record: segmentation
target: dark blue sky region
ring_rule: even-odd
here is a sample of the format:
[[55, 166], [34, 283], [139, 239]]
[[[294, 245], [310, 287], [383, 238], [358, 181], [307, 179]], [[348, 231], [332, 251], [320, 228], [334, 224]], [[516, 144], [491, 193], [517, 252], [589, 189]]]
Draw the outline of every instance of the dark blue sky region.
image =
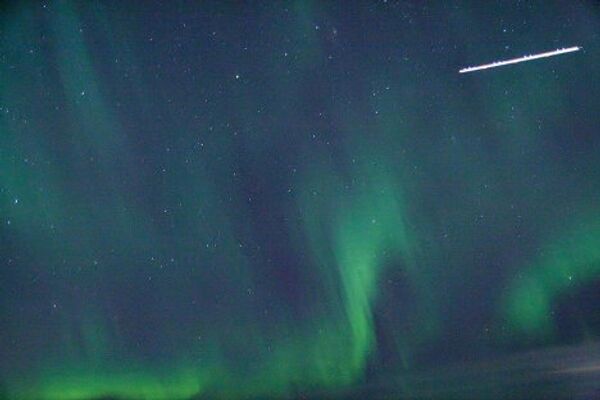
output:
[[[570, 367], [586, 353], [595, 372], [600, 325], [600, 175], [599, 96], [600, 9], [594, 1], [427, 2], [393, 0], [365, 2], [190, 2], [186, 1], [14, 2], [0, 6], [0, 398], [36, 400], [242, 398], [314, 396], [375, 397], [386, 391], [404, 397], [443, 394], [455, 376], [443, 366], [465, 371], [457, 387], [479, 387], [491, 399], [509, 365], [533, 371]], [[458, 69], [572, 46], [584, 47], [575, 53], [461, 75]], [[579, 393], [572, 382], [559, 382], [564, 393]], [[526, 351], [534, 351], [532, 360], [512, 359]]]

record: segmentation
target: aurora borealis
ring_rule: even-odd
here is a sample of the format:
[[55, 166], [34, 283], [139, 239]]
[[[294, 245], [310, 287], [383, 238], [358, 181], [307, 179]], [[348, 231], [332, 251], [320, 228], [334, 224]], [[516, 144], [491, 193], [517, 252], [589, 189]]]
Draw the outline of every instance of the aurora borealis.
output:
[[[413, 373], [449, 366], [505, 359], [528, 350], [562, 355], [564, 346], [597, 347], [600, 329], [600, 9], [594, 1], [550, 2], [502, 2], [484, 7], [460, 2], [387, 2], [189, 2], [185, 1], [13, 2], [0, 7], [0, 398], [34, 400], [248, 398], [344, 397], [384, 385], [405, 398], [418, 394]], [[463, 75], [456, 72], [464, 66], [567, 46], [583, 46], [578, 53]]]

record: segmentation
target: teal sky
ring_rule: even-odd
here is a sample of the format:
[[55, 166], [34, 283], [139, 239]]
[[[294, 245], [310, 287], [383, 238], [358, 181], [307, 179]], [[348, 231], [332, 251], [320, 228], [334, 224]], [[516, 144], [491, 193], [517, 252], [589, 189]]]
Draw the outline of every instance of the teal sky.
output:
[[[504, 2], [484, 8], [463, 2], [431, 4], [391, 1], [327, 3], [314, 1], [254, 2], [236, 5], [217, 2], [14, 2], [0, 7], [0, 398], [37, 400], [243, 398], [292, 398], [325, 394], [342, 397], [384, 385], [411, 396], [405, 376], [439, 366], [511, 356], [524, 351], [550, 351], [559, 346], [592, 346], [600, 337], [600, 147], [598, 104], [600, 89], [600, 14], [594, 2]], [[459, 68], [572, 46], [584, 47], [576, 53], [468, 74], [458, 74]]]

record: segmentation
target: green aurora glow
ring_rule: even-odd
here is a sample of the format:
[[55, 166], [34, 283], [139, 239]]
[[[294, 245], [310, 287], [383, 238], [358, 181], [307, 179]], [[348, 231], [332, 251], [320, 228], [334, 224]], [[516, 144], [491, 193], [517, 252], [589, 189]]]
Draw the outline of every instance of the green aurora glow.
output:
[[[365, 21], [316, 2], [286, 2], [284, 9], [181, 4], [154, 12], [150, 5], [58, 2], [45, 6], [26, 4], [6, 6], [0, 24], [0, 257], [0, 398], [63, 400], [114, 397], [126, 399], [186, 399], [201, 395], [224, 398], [284, 396], [349, 388], [435, 364], [441, 348], [444, 360], [461, 353], [496, 352], [524, 344], [561, 343], [559, 325], [553, 313], [563, 295], [600, 282], [600, 163], [595, 98], [571, 95], [600, 84], [594, 62], [538, 64], [479, 77], [458, 77], [453, 63], [489, 57], [483, 38], [473, 41], [469, 26], [485, 28], [482, 16], [456, 9], [442, 34], [421, 23], [399, 25], [410, 8], [367, 7], [380, 24], [358, 29]], [[468, 50], [440, 65], [438, 55], [428, 53], [431, 35]], [[530, 17], [543, 26], [529, 36], [540, 39], [562, 9], [547, 9]], [[581, 37], [600, 34], [599, 20], [575, 12]], [[600, 327], [584, 312], [585, 338], [595, 340]]]

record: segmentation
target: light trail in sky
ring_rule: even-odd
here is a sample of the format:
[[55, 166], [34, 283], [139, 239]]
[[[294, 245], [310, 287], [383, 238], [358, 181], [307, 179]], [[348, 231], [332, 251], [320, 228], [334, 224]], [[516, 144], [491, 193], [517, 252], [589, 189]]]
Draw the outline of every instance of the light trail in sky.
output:
[[578, 46], [573, 46], [575, 47], [563, 48], [552, 51], [531, 55], [527, 55], [522, 57], [501, 61], [491, 63], [478, 66], [464, 68], [459, 70], [459, 73], [466, 73], [481, 70], [493, 68], [506, 65], [529, 61], [537, 59], [550, 57], [563, 54], [574, 52], [581, 50], [582, 48]]

